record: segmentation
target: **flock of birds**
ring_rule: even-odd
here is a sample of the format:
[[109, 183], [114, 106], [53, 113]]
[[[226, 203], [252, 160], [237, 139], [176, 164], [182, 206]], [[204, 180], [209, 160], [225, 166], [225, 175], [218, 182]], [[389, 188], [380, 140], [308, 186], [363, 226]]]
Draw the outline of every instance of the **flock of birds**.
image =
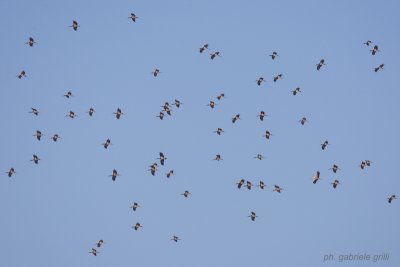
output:
[[[172, 104], [165, 102], [161, 107], [162, 109], [156, 117], [163, 121], [165, 114], [172, 116], [172, 105], [179, 109], [183, 104], [180, 100], [175, 99]], [[156, 176], [159, 165], [164, 166], [167, 158], [163, 152], [160, 152], [157, 161], [150, 165], [148, 170], [152, 176]], [[236, 184], [238, 189], [246, 188], [251, 191], [254, 186], [253, 182], [244, 179], [240, 179]], [[103, 246], [104, 242], [101, 238], [95, 245], [89, 253], [95, 256], [99, 254], [99, 249]], [[362, 170], [371, 166], [372, 161], [368, 160], [363, 160], [359, 166]], [[322, 179], [319, 169], [312, 178], [312, 183], [315, 184]], [[316, 70], [319, 71], [326, 65], [325, 59], [321, 59], [316, 65]], [[116, 181], [120, 174], [115, 168], [110, 175], [112, 181]], [[118, 121], [124, 114], [120, 107], [113, 114]], [[29, 47], [34, 47], [37, 43], [33, 37], [30, 37], [26, 43]], [[220, 51], [215, 51], [210, 53], [210, 59], [214, 60], [221, 55]], [[205, 44], [199, 48], [200, 55], [209, 50], [209, 44]], [[40, 142], [44, 135], [39, 129], [33, 136]], [[210, 109], [214, 109], [219, 103], [211, 99], [207, 105]], [[101, 145], [107, 150], [112, 143], [108, 137]], [[380, 52], [378, 45], [374, 45], [370, 51], [373, 56]], [[265, 182], [261, 180], [257, 183], [256, 187], [264, 190], [267, 186]], [[284, 189], [279, 185], [275, 184], [273, 187], [273, 192], [281, 193]], [[336, 163], [329, 169], [335, 174], [341, 170]], [[17, 173], [13, 166], [6, 173], [10, 178]], [[271, 79], [274, 83], [283, 78], [283, 74], [279, 73]], [[57, 132], [49, 138], [56, 143], [61, 137]], [[70, 26], [76, 32], [80, 26], [75, 19]], [[31, 160], [35, 164], [39, 164], [40, 157], [34, 153]], [[266, 82], [265, 77], [259, 77], [255, 82], [259, 86]], [[267, 115], [262, 109], [257, 116], [261, 122]], [[27, 77], [26, 71], [22, 70], [17, 76], [18, 80]], [[251, 211], [249, 218], [254, 222], [258, 216], [255, 211]], [[321, 145], [321, 150], [326, 150], [329, 145], [329, 141], [325, 140]], [[337, 178], [331, 184], [334, 190], [341, 184]], [[274, 61], [279, 57], [278, 52], [274, 51], [269, 55]], [[39, 109], [32, 107], [30, 113], [39, 117]], [[241, 119], [240, 114], [236, 114], [231, 120], [234, 124]], [[78, 116], [71, 110], [65, 116], [73, 119]], [[96, 111], [91, 106], [87, 112], [88, 116], [92, 117]], [[273, 135], [267, 129], [263, 137], [269, 140]], [[396, 199], [396, 195], [392, 194], [387, 199], [388, 203], [392, 203]], [[158, 77], [162, 72], [156, 68], [152, 73], [153, 77]], [[308, 121], [307, 117], [302, 117], [298, 122], [304, 126]], [[294, 96], [301, 93], [301, 89], [298, 87], [291, 91]], [[165, 174], [168, 179], [175, 174], [173, 168]], [[130, 208], [134, 211], [141, 207], [136, 201]], [[137, 232], [142, 226], [138, 221], [132, 228]], [[380, 64], [378, 67], [374, 68], [374, 73], [384, 69], [384, 64]], [[221, 128], [217, 128], [214, 132], [218, 135], [222, 135], [225, 131]], [[191, 194], [187, 189], [181, 194], [184, 198], [188, 198]], [[177, 242], [181, 240], [180, 236], [172, 235], [171, 241]], [[128, 18], [135, 22], [138, 18], [133, 12]], [[69, 91], [63, 96], [68, 99], [75, 96]], [[217, 101], [221, 101], [225, 96], [224, 92], [216, 97]], [[221, 155], [217, 154], [213, 160], [218, 161], [223, 160]], [[263, 154], [257, 154], [254, 158], [260, 160], [264, 159]], [[367, 47], [373, 46], [373, 42], [369, 40], [364, 43]]]

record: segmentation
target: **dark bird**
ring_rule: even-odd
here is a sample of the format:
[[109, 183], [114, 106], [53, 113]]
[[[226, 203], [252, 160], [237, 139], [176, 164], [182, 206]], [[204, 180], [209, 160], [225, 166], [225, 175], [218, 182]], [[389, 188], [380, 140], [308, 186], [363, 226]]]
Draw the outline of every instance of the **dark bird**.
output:
[[96, 244], [99, 249], [104, 243], [104, 240], [102, 239], [101, 239], [96, 243], [98, 244]]
[[32, 37], [29, 37], [28, 43], [27, 41], [26, 44], [27, 44], [31, 47], [34, 47], [32, 46], [36, 43]]
[[207, 43], [202, 46], [204, 47], [199, 48], [199, 52], [202, 53], [206, 50], [207, 50], [209, 45]]
[[292, 89], [292, 94], [295, 95], [296, 95], [301, 92], [300, 87], [295, 88], [293, 91]]
[[28, 113], [31, 113], [37, 116], [39, 115], [39, 111], [35, 108], [31, 108], [31, 111]]
[[130, 17], [127, 17], [130, 19], [134, 22], [136, 22], [136, 19], [140, 18], [138, 17], [133, 13], [131, 13]]
[[262, 189], [264, 189], [266, 186], [264, 182], [260, 180], [258, 185], [256, 185]]
[[281, 193], [282, 190], [284, 190], [277, 185], [274, 185], [274, 187], [273, 191], [275, 191], [279, 193]]
[[162, 112], [160, 112], [158, 116], [155, 116], [161, 119], [159, 120], [163, 120], [164, 116], [164, 113]]
[[316, 64], [317, 68], [318, 72], [322, 66], [326, 65], [325, 62], [324, 58], [323, 60], [322, 58], [318, 64]]
[[108, 138], [109, 139], [105, 139], [107, 140], [103, 143], [102, 144], [105, 149], [106, 149], [110, 146], [108, 145], [112, 145], [111, 142], [112, 141]]
[[272, 135], [267, 129], [265, 133], [263, 136], [264, 137], [267, 139], [271, 139], [270, 138]]
[[339, 180], [335, 180], [333, 181], [335, 182], [331, 183], [334, 189], [336, 189], [339, 184], [340, 184]]
[[273, 78], [274, 83], [275, 82], [279, 79], [283, 79], [283, 74], [279, 74]]
[[218, 161], [222, 160], [221, 155], [219, 154], [217, 154], [214, 159], [214, 160]]
[[252, 221], [255, 221], [256, 217], [258, 217], [254, 211], [251, 211], [251, 214], [247, 217], [250, 217]]
[[42, 136], [42, 132], [38, 130], [35, 132], [37, 133], [32, 136], [36, 136], [37, 140], [40, 141]]
[[220, 52], [219, 51], [215, 52], [209, 55], [211, 55], [211, 60], [215, 60], [213, 59], [217, 56], [220, 57]]
[[165, 112], [170, 116], [171, 116], [171, 111], [170, 106], [168, 102], [164, 102], [166, 103], [162, 106]]
[[365, 162], [366, 166], [370, 167], [372, 162], [372, 161], [369, 160], [365, 160]]
[[10, 177], [11, 178], [13, 174], [17, 173], [16, 172], [14, 168], [12, 166], [9, 170], [9, 171], [6, 172], [9, 178]]
[[72, 27], [74, 31], [77, 31], [78, 27], [80, 27], [77, 21], [73, 20], [73, 22], [71, 26], [68, 27]]
[[325, 140], [323, 144], [321, 144], [322, 151], [323, 149], [324, 151], [327, 147], [329, 143], [328, 144], [328, 140], [326, 140], [326, 142]]
[[277, 57], [279, 56], [277, 52], [274, 51], [274, 53], [273, 51], [271, 55], [269, 55], [272, 59], [273, 60]]
[[167, 174], [166, 172], [166, 177], [169, 178], [173, 175], [175, 174], [174, 171], [175, 170], [170, 170]]
[[368, 46], [373, 43], [372, 41], [368, 40], [364, 43], [362, 44], [366, 44], [364, 45]]
[[167, 159], [161, 151], [159, 154], [159, 158], [158, 158], [160, 161], [161, 165], [164, 165], [165, 160]]
[[113, 168], [112, 174], [108, 176], [112, 177], [112, 181], [115, 181], [118, 176], [120, 176], [120, 175], [115, 168], [114, 170]]
[[261, 160], [265, 157], [264, 156], [260, 154], [257, 154], [254, 158]]
[[366, 162], [364, 161], [362, 161], [360, 165], [359, 165], [361, 169], [364, 169], [366, 165]]
[[140, 228], [142, 227], [140, 223], [138, 222], [135, 224], [136, 225], [132, 227], [136, 230], [136, 231]]
[[374, 71], [377, 72], [380, 70], [383, 70], [384, 68], [384, 64], [380, 64], [378, 67], [374, 68]]
[[171, 238], [171, 241], [179, 242], [177, 241], [182, 240], [177, 236], [175, 235]]
[[335, 173], [339, 170], [341, 169], [337, 166], [339, 165], [333, 164], [332, 168], [328, 169], [331, 170]]
[[251, 182], [252, 181], [246, 181], [246, 187], [248, 190], [252, 190], [251, 189], [253, 185]]
[[214, 101], [210, 101], [210, 103], [206, 105], [209, 106], [211, 106], [209, 107], [213, 109], [216, 105], [216, 103]]
[[117, 108], [117, 111], [112, 114], [115, 114], [116, 118], [119, 119], [120, 119], [121, 115], [123, 115], [124, 114], [120, 108]]
[[390, 195], [392, 196], [388, 197], [388, 203], [390, 203], [394, 200], [397, 199], [395, 195]]
[[89, 116], [93, 116], [94, 112], [95, 112], [94, 108], [91, 107], [87, 112], [89, 115]]
[[62, 138], [58, 135], [58, 134], [55, 134], [50, 138], [55, 142], [59, 141], [57, 140]]
[[134, 202], [134, 204], [129, 208], [132, 208], [134, 212], [135, 211], [136, 211], [138, 207], [139, 209], [140, 205], [138, 203]]
[[221, 94], [217, 96], [217, 100], [222, 100], [220, 99], [225, 98], [225, 94], [223, 93], [221, 93]]
[[259, 77], [261, 78], [258, 78], [258, 80], [256, 80], [257, 85], [259, 86], [264, 82], [265, 82], [264, 78], [263, 77]]
[[158, 163], [152, 163], [154, 164], [150, 165], [150, 169], [149, 170], [153, 176], [154, 176], [157, 170], [158, 165], [156, 164]]
[[216, 133], [219, 135], [222, 135], [220, 134], [224, 132], [225, 131], [221, 128], [217, 128], [217, 130], [213, 132]]
[[41, 160], [38, 156], [34, 154], [33, 157], [34, 158], [29, 161], [32, 161], [36, 164], [40, 163], [39, 162], [39, 160]]
[[303, 125], [307, 122], [308, 122], [307, 118], [306, 117], [302, 117], [302, 119], [298, 121]]
[[320, 173], [318, 170], [315, 175], [314, 175], [312, 179], [313, 179], [313, 184], [315, 184], [319, 181], [318, 180], [322, 179], [320, 177]]
[[19, 75], [16, 76], [20, 79], [22, 79], [23, 77], [27, 77], [25, 70], [22, 70]]
[[264, 111], [260, 111], [260, 114], [256, 117], [259, 117], [260, 120], [263, 121], [265, 116], [267, 116], [265, 112]]
[[238, 120], [240, 120], [240, 114], [236, 114], [232, 119], [232, 123], [234, 123]]
[[378, 45], [375, 45], [373, 49], [371, 50], [370, 50], [372, 55], [374, 55], [378, 52], [380, 52], [379, 47], [378, 49]]
[[73, 97], [73, 95], [71, 91], [69, 91], [63, 96], [67, 98]]
[[99, 252], [94, 248], [93, 247], [91, 252], [88, 252], [92, 254], [95, 256], [97, 256], [97, 255]]
[[176, 102], [172, 105], [174, 105], [178, 108], [180, 108], [180, 107], [183, 103], [180, 101], [176, 99], [174, 101]]
[[155, 69], [152, 73], [154, 77], [155, 77], [159, 76], [157, 75], [161, 73], [159, 69]]
[[71, 117], [69, 118], [73, 119], [78, 116], [72, 111], [71, 110], [68, 115], [65, 116], [67, 117]]
[[243, 180], [242, 178], [237, 184], [236, 182], [238, 189], [242, 189], [241, 188], [245, 182], [244, 178]]
[[190, 196], [191, 194], [188, 190], [184, 190], [186, 191], [180, 195], [182, 195], [186, 198], [188, 198], [189, 194]]

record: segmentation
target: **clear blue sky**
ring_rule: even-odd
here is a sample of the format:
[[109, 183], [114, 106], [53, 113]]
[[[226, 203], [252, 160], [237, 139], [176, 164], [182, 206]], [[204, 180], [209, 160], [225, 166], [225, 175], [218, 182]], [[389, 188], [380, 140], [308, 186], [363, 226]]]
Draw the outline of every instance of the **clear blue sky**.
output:
[[[399, 1], [150, 1], [52, 1], [2, 0], [0, 6], [1, 43], [0, 82], [2, 104], [0, 108], [1, 123], [0, 190], [0, 266], [199, 266], [340, 266], [338, 259], [323, 263], [324, 255], [389, 253], [390, 259], [384, 262], [347, 262], [347, 266], [399, 266], [400, 202], [386, 203], [390, 194], [400, 195], [398, 165], [400, 144], [398, 76], [399, 72], [400, 6]], [[173, 115], [161, 121], [156, 117], [165, 101], [173, 102], [176, 97], [184, 103], [179, 111], [173, 106]], [[268, 185], [266, 189], [238, 190], [235, 184], [242, 178], [256, 183], [261, 179]], [[162, 150], [168, 159], [153, 178], [147, 170]], [[198, 49], [208, 42], [210, 51], [221, 51], [221, 57], [210, 61], [209, 52], [200, 55]], [[205, 105], [221, 93], [227, 95], [213, 111]], [[100, 238], [106, 242], [96, 258], [88, 253]], [[373, 57], [363, 42], [373, 40], [381, 51]], [[372, 166], [362, 171], [358, 166], [365, 159], [373, 160]], [[314, 185], [311, 178], [318, 169], [323, 179]], [[125, 113], [119, 121], [112, 114], [119, 106]], [[262, 109], [269, 115], [262, 123], [256, 116]], [[10, 180], [5, 172], [12, 166], [18, 171]], [[114, 168], [121, 174], [114, 183], [109, 176]], [[68, 27], [75, 19], [81, 25], [77, 32]], [[46, 135], [38, 142], [33, 135], [39, 129]], [[319, 72], [315, 66], [323, 57], [327, 63]], [[109, 137], [113, 144], [107, 151], [101, 145]], [[48, 139], [56, 132], [63, 138], [55, 143]], [[38, 118], [28, 113], [32, 106], [40, 110]], [[297, 87], [301, 87], [302, 94], [293, 97], [290, 91]], [[32, 48], [25, 44], [31, 35], [37, 42]], [[75, 120], [65, 117], [71, 109], [79, 116]], [[36, 154], [42, 159], [37, 166], [29, 160]], [[281, 194], [272, 191], [274, 183], [285, 189]], [[247, 216], [254, 210], [259, 217], [253, 223]], [[336, 179], [343, 183], [335, 191], [330, 183]], [[255, 82], [261, 75], [268, 81], [259, 87]], [[335, 163], [342, 169], [335, 174], [328, 170]], [[136, 201], [142, 206], [134, 213], [129, 207]], [[231, 118], [239, 113], [243, 119], [232, 125]], [[383, 62], [386, 69], [377, 73], [372, 70]], [[162, 73], [155, 79], [150, 72], [158, 67]], [[274, 83], [271, 79], [281, 72], [285, 78]], [[226, 130], [220, 137], [213, 132], [218, 126]], [[135, 24], [128, 18], [132, 11], [139, 17]], [[302, 127], [298, 121], [304, 115], [310, 122]], [[137, 221], [144, 225], [138, 232], [131, 228]], [[267, 55], [276, 50], [280, 56], [274, 61]], [[97, 110], [92, 118], [85, 113], [92, 106]], [[171, 168], [177, 174], [168, 180], [165, 175]], [[15, 77], [24, 69], [28, 76], [20, 80]], [[322, 152], [320, 144], [329, 139], [328, 149]], [[266, 129], [273, 134], [270, 140], [262, 138]], [[181, 195], [186, 189], [193, 193], [187, 200]], [[176, 243], [169, 240], [176, 233], [182, 240]], [[68, 99], [62, 96], [69, 90], [76, 96]], [[266, 157], [262, 161], [252, 158], [259, 153]], [[221, 154], [223, 161], [212, 161], [216, 154]]]

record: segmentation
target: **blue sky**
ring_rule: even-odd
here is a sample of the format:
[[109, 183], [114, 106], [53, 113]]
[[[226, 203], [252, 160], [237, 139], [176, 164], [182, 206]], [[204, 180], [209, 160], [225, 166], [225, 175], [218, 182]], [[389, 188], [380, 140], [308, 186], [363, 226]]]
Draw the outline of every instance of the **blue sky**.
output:
[[[0, 80], [2, 99], [0, 113], [3, 129], [0, 134], [3, 143], [0, 155], [0, 168], [3, 172], [0, 189], [1, 231], [0, 266], [131, 266], [299, 266], [378, 265], [372, 261], [342, 263], [337, 260], [323, 262], [324, 255], [371, 254], [390, 253], [390, 260], [379, 262], [379, 267], [400, 265], [399, 244], [399, 202], [388, 204], [387, 197], [392, 194], [400, 195], [398, 168], [400, 96], [397, 86], [399, 29], [399, 3], [395, 1], [183, 1], [5, 1], [0, 2], [1, 42]], [[180, 99], [184, 104], [161, 121], [156, 117], [165, 101], [171, 102]], [[266, 182], [267, 189], [238, 190], [235, 183], [241, 179]], [[147, 170], [162, 150], [167, 157], [166, 163], [153, 178]], [[100, 238], [106, 242], [96, 258], [88, 253]], [[373, 56], [363, 42], [373, 40], [382, 51]], [[373, 160], [372, 166], [362, 171], [358, 166], [365, 159]], [[311, 178], [319, 169], [323, 180], [314, 185]], [[221, 57], [210, 61], [209, 51], [221, 51]], [[119, 121], [112, 114], [119, 107], [125, 113]], [[39, 142], [32, 135], [39, 129], [46, 135]], [[327, 65], [317, 72], [315, 65], [324, 57]], [[114, 183], [109, 176], [114, 168], [121, 174]], [[201, 55], [197, 49], [208, 42], [210, 50]], [[256, 117], [262, 109], [268, 114], [263, 123]], [[81, 25], [76, 33], [69, 26], [75, 19]], [[101, 145], [109, 137], [113, 144], [107, 151]], [[31, 107], [39, 108], [40, 115], [36, 117], [28, 113]], [[55, 143], [48, 139], [56, 132], [63, 138]], [[13, 166], [17, 173], [9, 179], [5, 172]], [[32, 48], [25, 44], [31, 35], [37, 42]], [[29, 160], [36, 154], [42, 159], [37, 166]], [[247, 216], [254, 210], [259, 217], [253, 223]], [[336, 179], [343, 183], [335, 191], [330, 183]], [[328, 170], [335, 163], [342, 169], [335, 174]], [[136, 201], [142, 206], [134, 213], [129, 207]], [[233, 125], [230, 118], [239, 113], [242, 119]], [[294, 97], [290, 91], [299, 86], [303, 92]], [[329, 139], [329, 147], [323, 152], [319, 144]], [[376, 73], [372, 70], [383, 62], [386, 69]], [[128, 18], [132, 11], [139, 17], [135, 24]], [[85, 113], [91, 106], [97, 111], [92, 118]], [[144, 225], [138, 232], [131, 228], [137, 221]], [[274, 61], [267, 55], [276, 50], [280, 56]], [[210, 100], [218, 101], [215, 110], [206, 106]], [[219, 126], [226, 131], [220, 137], [213, 133]], [[272, 191], [275, 183], [284, 189], [281, 194]], [[260, 88], [255, 81], [261, 76], [267, 80]], [[65, 117], [71, 109], [79, 116], [74, 119]], [[285, 78], [275, 83], [271, 80], [281, 72]], [[24, 69], [28, 76], [20, 80], [15, 77]], [[169, 179], [164, 176], [171, 168], [177, 174]], [[269, 141], [262, 137], [267, 129], [273, 134]], [[187, 200], [181, 195], [186, 189], [193, 193]], [[157, 67], [162, 73], [155, 79], [151, 73]], [[304, 115], [310, 121], [303, 126], [298, 122]], [[176, 234], [183, 240], [177, 243], [169, 240]], [[63, 95], [70, 90], [75, 96], [67, 100]], [[266, 157], [262, 162], [253, 158], [259, 153]], [[211, 160], [219, 153], [224, 160], [218, 162]], [[227, 96], [220, 101], [215, 99], [221, 92]]]

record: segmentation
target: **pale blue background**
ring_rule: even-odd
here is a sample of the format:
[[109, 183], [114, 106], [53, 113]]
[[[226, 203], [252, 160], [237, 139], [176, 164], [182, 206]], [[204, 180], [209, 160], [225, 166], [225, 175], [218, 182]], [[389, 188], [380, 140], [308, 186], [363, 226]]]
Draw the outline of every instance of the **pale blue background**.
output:
[[[1, 123], [0, 184], [0, 266], [278, 266], [399, 266], [399, 202], [387, 203], [389, 194], [400, 194], [398, 167], [400, 142], [398, 81], [399, 75], [400, 8], [398, 1], [131, 1], [34, 1], [2, 0], [0, 4], [0, 52]], [[367, 253], [372, 254], [391, 253], [388, 262], [321, 263], [325, 254]], [[185, 104], [162, 122], [156, 116], [165, 101], [173, 102], [176, 97]], [[261, 178], [267, 185], [267, 189], [237, 190], [235, 183], [242, 178], [257, 183]], [[147, 170], [161, 150], [167, 157], [166, 165], [153, 178]], [[208, 42], [212, 51], [221, 51], [222, 57], [211, 61], [208, 53], [200, 54], [197, 49]], [[223, 91], [227, 96], [213, 111], [205, 105]], [[373, 57], [364, 43], [369, 38], [377, 43], [382, 51]], [[88, 253], [100, 237], [106, 241], [97, 258]], [[373, 161], [372, 167], [362, 171], [358, 166], [365, 158]], [[32, 136], [39, 128], [46, 135], [40, 143]], [[115, 167], [121, 174], [115, 183], [108, 176]], [[318, 72], [314, 66], [323, 57], [328, 64]], [[119, 121], [112, 113], [119, 107], [126, 113]], [[311, 179], [318, 169], [323, 180], [314, 185]], [[18, 173], [10, 180], [5, 173], [12, 165]], [[254, 80], [263, 75], [268, 81], [258, 88]], [[343, 184], [334, 191], [329, 183], [338, 178]], [[24, 44], [31, 35], [38, 43], [32, 48]], [[261, 123], [256, 116], [263, 109], [269, 116]], [[100, 144], [110, 137], [113, 144], [107, 151]], [[173, 168], [177, 174], [168, 181], [163, 174]], [[81, 26], [76, 33], [69, 26], [74, 18]], [[37, 107], [41, 112], [38, 118], [28, 113], [31, 107]], [[275, 183], [285, 189], [281, 195], [271, 191]], [[34, 153], [42, 159], [37, 166], [29, 161]], [[20, 80], [15, 77], [23, 68], [29, 77]], [[97, 111], [92, 119], [85, 113], [92, 105]], [[297, 121], [304, 115], [311, 121], [303, 127]], [[49, 138], [56, 132], [63, 138], [55, 144]], [[335, 162], [342, 170], [335, 174], [328, 170]], [[259, 217], [254, 223], [247, 217], [254, 209]], [[129, 208], [135, 201], [143, 206], [134, 213]], [[73, 120], [65, 117], [71, 109], [80, 117]], [[296, 97], [290, 93], [298, 85], [304, 91]], [[272, 83], [272, 77], [282, 72], [285, 79]], [[232, 125], [230, 120], [238, 112], [243, 119]], [[174, 233], [183, 238], [178, 244], [169, 240]], [[281, 56], [273, 62], [268, 55], [276, 50]], [[76, 95], [71, 100], [62, 97], [69, 89]], [[134, 23], [127, 18], [132, 11], [140, 18]], [[157, 67], [163, 72], [155, 79], [150, 73]], [[221, 126], [226, 132], [220, 137], [212, 132]], [[320, 145], [327, 138], [331, 144], [325, 152]], [[269, 141], [261, 137], [267, 129], [273, 134]], [[383, 62], [386, 69], [377, 73], [372, 70]], [[180, 195], [187, 189], [193, 193], [189, 200]], [[131, 227], [139, 221], [144, 227], [136, 232]], [[253, 158], [258, 152], [265, 155], [263, 162]], [[224, 160], [217, 162], [210, 160], [220, 153]]]

